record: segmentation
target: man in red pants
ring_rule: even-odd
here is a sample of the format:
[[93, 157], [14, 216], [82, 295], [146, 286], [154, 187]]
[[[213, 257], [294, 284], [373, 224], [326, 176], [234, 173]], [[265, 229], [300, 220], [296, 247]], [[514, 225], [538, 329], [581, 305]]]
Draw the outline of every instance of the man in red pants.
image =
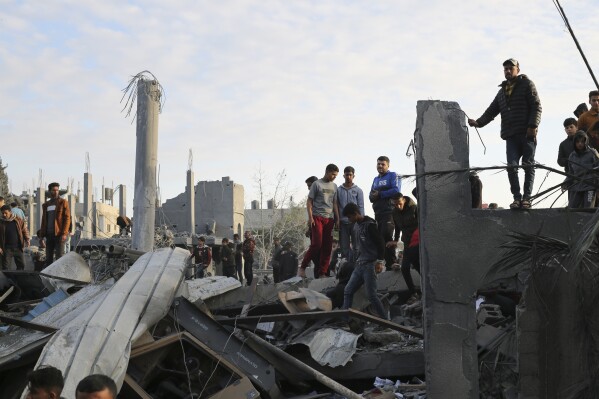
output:
[[311, 229], [311, 244], [306, 254], [298, 271], [298, 276], [305, 277], [305, 269], [311, 259], [314, 264], [314, 277], [318, 279], [327, 275], [332, 246], [332, 232], [335, 225], [333, 205], [337, 187], [333, 182], [339, 173], [339, 168], [333, 164], [329, 164], [326, 168], [324, 177], [314, 182], [311, 187], [307, 202], [307, 207], [308, 217]]

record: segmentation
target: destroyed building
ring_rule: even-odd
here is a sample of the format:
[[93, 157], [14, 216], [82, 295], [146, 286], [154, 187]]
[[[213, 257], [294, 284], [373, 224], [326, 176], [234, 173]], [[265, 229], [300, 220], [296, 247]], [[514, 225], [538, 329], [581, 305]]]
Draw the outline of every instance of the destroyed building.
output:
[[[244, 231], [244, 187], [227, 177], [223, 177], [220, 181], [199, 181], [196, 185], [186, 185], [186, 191], [173, 198], [166, 200], [162, 206], [156, 210], [156, 218], [157, 224], [164, 224], [180, 232], [188, 232], [193, 234], [212, 235], [220, 237], [231, 237], [236, 233], [242, 235]], [[194, 226], [189, 225], [191, 220], [195, 220]], [[190, 212], [193, 212], [193, 219], [189, 217]]]
[[[596, 293], [598, 213], [563, 209], [503, 210], [471, 209], [468, 134], [463, 113], [456, 102], [419, 101], [414, 141], [421, 235], [420, 252], [422, 279], [413, 271], [414, 281], [422, 281], [423, 300], [410, 305], [405, 303], [409, 293], [400, 272], [386, 271], [378, 277], [377, 290], [392, 320], [386, 321], [372, 315], [363, 288], [355, 295], [353, 310], [334, 310], [325, 292], [338, 284], [334, 277], [313, 280], [296, 277], [275, 285], [257, 277], [252, 286], [244, 287], [235, 279], [218, 276], [199, 279], [189, 278], [189, 251], [179, 248], [160, 248], [153, 251], [126, 250], [107, 253], [100, 248], [80, 254], [71, 252], [40, 273], [11, 271], [2, 275], [0, 291], [0, 384], [9, 399], [22, 396], [27, 371], [44, 363], [56, 366], [66, 375], [65, 398], [73, 398], [73, 387], [81, 377], [93, 372], [108, 374], [118, 382], [122, 398], [253, 398], [322, 397], [326, 398], [393, 397], [418, 398], [596, 398]], [[226, 233], [236, 231], [231, 224]]]

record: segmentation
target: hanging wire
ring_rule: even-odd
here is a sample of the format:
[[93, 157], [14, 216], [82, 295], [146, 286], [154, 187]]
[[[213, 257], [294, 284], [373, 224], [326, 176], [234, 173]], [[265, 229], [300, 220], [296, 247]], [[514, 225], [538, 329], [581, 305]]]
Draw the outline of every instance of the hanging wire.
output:
[[588, 70], [598, 90], [599, 88], [599, 84], [585, 55], [573, 31], [565, 13], [558, 0], [552, 0], [558, 12], [566, 26], [572, 37], [574, 41], [576, 46], [579, 51]]

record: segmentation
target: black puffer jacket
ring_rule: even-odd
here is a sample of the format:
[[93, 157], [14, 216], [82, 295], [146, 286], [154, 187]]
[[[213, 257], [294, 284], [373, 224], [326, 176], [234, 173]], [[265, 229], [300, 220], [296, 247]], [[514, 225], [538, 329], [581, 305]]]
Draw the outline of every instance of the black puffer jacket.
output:
[[401, 240], [407, 249], [407, 247], [411, 239], [413, 233], [418, 226], [418, 210], [417, 205], [414, 200], [407, 196], [404, 196], [405, 200], [405, 203], [402, 210], [395, 208], [392, 213], [395, 226], [394, 241], [398, 241], [401, 233]]
[[597, 182], [597, 171], [593, 169], [599, 166], [599, 155], [595, 149], [588, 147], [588, 138], [585, 132], [579, 130], [574, 137], [574, 144], [578, 140], [582, 139], [585, 143], [585, 148], [581, 151], [577, 151], [576, 149], [570, 154], [568, 163], [569, 167], [569, 173], [579, 177], [583, 180], [578, 180], [571, 178], [568, 180], [569, 190], [576, 191], [586, 191], [595, 190], [595, 185]]
[[539, 126], [541, 118], [542, 109], [539, 97], [534, 83], [525, 75], [518, 75], [511, 96], [507, 98], [505, 92], [507, 81], [502, 82], [499, 90], [495, 98], [477, 122], [481, 128], [489, 123], [501, 112], [501, 136], [504, 140], [512, 136], [520, 134], [526, 134], [527, 128], [531, 127], [535, 128]]

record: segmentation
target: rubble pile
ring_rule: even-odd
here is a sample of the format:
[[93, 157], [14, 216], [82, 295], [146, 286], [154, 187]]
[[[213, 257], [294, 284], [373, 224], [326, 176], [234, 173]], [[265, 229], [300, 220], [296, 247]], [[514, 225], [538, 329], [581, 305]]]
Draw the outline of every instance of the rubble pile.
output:
[[314, 280], [297, 278], [274, 284], [265, 279], [244, 288], [237, 279], [217, 276], [189, 280], [189, 251], [179, 248], [163, 248], [141, 255], [117, 243], [101, 247], [94, 243], [80, 253], [71, 252], [39, 272], [10, 271], [0, 272], [0, 384], [3, 398], [24, 398], [26, 372], [44, 365], [51, 365], [61, 370], [65, 378], [64, 399], [74, 398], [74, 387], [84, 377], [91, 374], [106, 374], [116, 381], [120, 389], [119, 398], [322, 398], [425, 398], [423, 341], [420, 303], [405, 305], [406, 289], [400, 274], [391, 270], [379, 280], [378, 290], [391, 315], [391, 321], [372, 316], [363, 290], [355, 295], [353, 310], [335, 310], [325, 292], [337, 284], [334, 278]]

